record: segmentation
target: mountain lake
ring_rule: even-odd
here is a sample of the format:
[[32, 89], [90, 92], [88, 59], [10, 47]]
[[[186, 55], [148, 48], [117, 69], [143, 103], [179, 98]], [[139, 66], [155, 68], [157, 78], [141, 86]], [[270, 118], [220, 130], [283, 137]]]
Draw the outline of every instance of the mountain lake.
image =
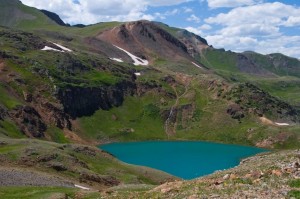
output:
[[184, 179], [191, 179], [213, 173], [214, 171], [228, 169], [237, 166], [242, 159], [262, 152], [266, 152], [268, 150], [253, 147], [236, 145], [222, 144], [209, 142], [191, 141], [147, 141], [145, 142], [135, 142], [117, 143], [105, 144], [98, 147], [103, 150], [108, 152], [120, 160], [127, 163], [137, 165], [145, 166], [160, 170]]

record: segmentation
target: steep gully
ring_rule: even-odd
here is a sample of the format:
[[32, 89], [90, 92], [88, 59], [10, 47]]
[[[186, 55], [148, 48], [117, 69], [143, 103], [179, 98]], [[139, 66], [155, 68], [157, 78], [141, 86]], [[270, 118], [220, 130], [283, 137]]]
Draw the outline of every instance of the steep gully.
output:
[[176, 121], [175, 123], [172, 127], [172, 123], [171, 125], [170, 120], [174, 113], [174, 109], [178, 106], [179, 102], [180, 99], [187, 94], [189, 86], [192, 80], [190, 80], [186, 83], [185, 88], [185, 92], [184, 90], [183, 94], [179, 95], [177, 91], [175, 86], [173, 84], [172, 88], [174, 91], [176, 95], [176, 99], [174, 104], [171, 108], [168, 117], [165, 122], [165, 131], [169, 140], [170, 136], [177, 134], [176, 133]]

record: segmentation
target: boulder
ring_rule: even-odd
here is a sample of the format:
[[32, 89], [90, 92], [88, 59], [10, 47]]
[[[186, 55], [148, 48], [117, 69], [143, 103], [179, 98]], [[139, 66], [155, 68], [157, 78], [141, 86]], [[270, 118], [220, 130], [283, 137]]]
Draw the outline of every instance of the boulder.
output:
[[120, 184], [120, 183], [115, 177], [109, 176], [104, 176], [96, 174], [90, 173], [81, 173], [80, 176], [80, 182], [87, 182], [91, 181], [92, 182], [96, 182], [102, 184], [106, 186], [115, 186]]

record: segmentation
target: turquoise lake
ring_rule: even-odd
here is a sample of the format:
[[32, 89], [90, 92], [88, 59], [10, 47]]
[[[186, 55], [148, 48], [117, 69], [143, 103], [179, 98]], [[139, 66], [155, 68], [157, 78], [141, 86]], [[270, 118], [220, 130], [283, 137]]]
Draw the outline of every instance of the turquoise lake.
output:
[[259, 148], [235, 145], [222, 144], [207, 142], [183, 141], [152, 141], [150, 142], [140, 142], [116, 143], [101, 145], [100, 148], [112, 154], [121, 161], [131, 164], [140, 165], [149, 167], [164, 171], [168, 173], [184, 179], [192, 179], [201, 176], [213, 173], [214, 171], [227, 169], [238, 165], [241, 159], [247, 157], [254, 155], [261, 152], [267, 151]]

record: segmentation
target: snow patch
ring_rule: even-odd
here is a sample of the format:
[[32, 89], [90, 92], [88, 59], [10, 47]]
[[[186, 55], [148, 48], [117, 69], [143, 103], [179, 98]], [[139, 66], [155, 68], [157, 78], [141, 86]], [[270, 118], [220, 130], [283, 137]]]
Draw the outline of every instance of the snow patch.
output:
[[73, 51], [65, 47], [55, 43], [51, 42], [52, 43], [58, 47], [62, 49], [63, 50], [59, 50], [48, 46], [46, 46], [42, 49], [40, 50], [47, 51], [52, 51], [63, 52], [67, 52], [65, 51], [70, 52], [71, 52]]
[[75, 187], [85, 190], [90, 190], [90, 188], [79, 185], [74, 184]]
[[286, 123], [282, 123], [274, 122], [270, 120], [265, 117], [260, 117], [260, 119], [264, 124], [271, 125], [284, 126], [288, 126], [291, 124]]
[[137, 75], [135, 76], [141, 76], [141, 73], [138, 72], [133, 74]]
[[192, 64], [199, 68], [204, 69], [202, 67], [197, 64], [193, 62], [191, 62]]
[[289, 126], [291, 124], [285, 123], [279, 123], [275, 122], [276, 125], [281, 126]]
[[59, 47], [64, 51], [72, 52], [73, 51], [63, 46], [56, 43], [52, 42], [53, 44]]
[[60, 52], [65, 52], [57, 49], [55, 49], [51, 47], [46, 46], [42, 49], [40, 50], [45, 51], [51, 51], [49, 50]]
[[127, 54], [127, 55], [131, 57], [131, 59], [135, 62], [132, 64], [137, 65], [143, 65], [145, 66], [149, 64], [150, 63], [146, 60], [140, 58], [121, 48], [115, 45], [114, 45], [115, 47], [121, 50]]
[[112, 60], [119, 62], [123, 62], [124, 61], [120, 58], [109, 58]]

